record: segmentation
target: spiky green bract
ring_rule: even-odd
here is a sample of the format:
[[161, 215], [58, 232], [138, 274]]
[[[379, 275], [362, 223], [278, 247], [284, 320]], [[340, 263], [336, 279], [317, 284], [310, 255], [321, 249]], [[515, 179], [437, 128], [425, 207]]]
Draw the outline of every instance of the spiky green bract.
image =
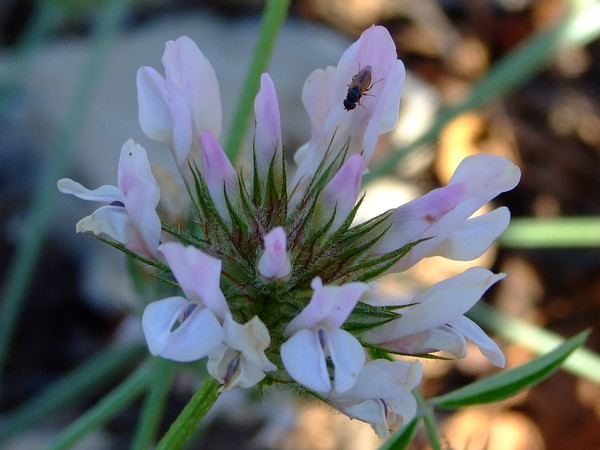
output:
[[[220, 286], [236, 323], [246, 323], [256, 315], [268, 329], [271, 343], [265, 354], [280, 370], [268, 372], [264, 382], [294, 383], [282, 366], [279, 350], [288, 337], [285, 333], [286, 326], [308, 305], [313, 294], [311, 283], [316, 276], [320, 277], [324, 285], [341, 285], [354, 281], [369, 282], [382, 275], [421, 241], [414, 242], [385, 254], [373, 254], [372, 250], [392, 224], [392, 210], [357, 225], [352, 226], [365, 195], [360, 197], [346, 217], [335, 219], [340, 212], [336, 205], [329, 211], [323, 192], [347, 158], [348, 142], [333, 155], [329, 148], [314, 174], [290, 189], [287, 185], [286, 166], [282, 151], [274, 151], [265, 176], [259, 178], [256, 154], [249, 174], [240, 169], [236, 181], [223, 182], [223, 195], [218, 199], [212, 196], [204, 174], [196, 166], [190, 166], [192, 184], [187, 186], [193, 214], [192, 229], [185, 230], [163, 223], [163, 242], [174, 240], [186, 246], [192, 246], [221, 261]], [[276, 227], [281, 227], [285, 230], [287, 255], [291, 263], [291, 272], [282, 278], [267, 278], [258, 271], [258, 262], [265, 251], [264, 236]], [[342, 328], [357, 335], [398, 318], [401, 307], [377, 307], [359, 301]], [[141, 259], [155, 269], [154, 275], [175, 286], [176, 281], [168, 267], [158, 262]], [[372, 350], [376, 346], [364, 345]]]

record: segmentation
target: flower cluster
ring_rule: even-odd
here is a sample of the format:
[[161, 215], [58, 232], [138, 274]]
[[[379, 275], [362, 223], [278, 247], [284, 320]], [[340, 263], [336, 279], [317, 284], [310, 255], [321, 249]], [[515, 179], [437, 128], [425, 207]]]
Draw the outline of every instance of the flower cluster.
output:
[[183, 294], [148, 303], [143, 313], [142, 324], [150, 353], [182, 363], [208, 357], [207, 370], [226, 389], [276, 383], [293, 384], [318, 396], [347, 415], [370, 423], [380, 437], [414, 417], [417, 407], [411, 392], [419, 383], [423, 372], [417, 358], [373, 359], [373, 354], [421, 355], [444, 351], [463, 358], [468, 340], [476, 344], [495, 366], [504, 366], [504, 356], [498, 347], [476, 324], [464, 316], [490, 286], [505, 276], [477, 266], [435, 285], [409, 300], [385, 306], [369, 283], [387, 274], [403, 271], [427, 256], [438, 255], [457, 260], [471, 260], [482, 254], [507, 227], [510, 213], [503, 207], [476, 217], [471, 217], [482, 205], [516, 185], [521, 174], [516, 166], [503, 158], [481, 154], [463, 160], [448, 185], [357, 225], [354, 218], [361, 203], [361, 180], [380, 134], [390, 131], [396, 123], [405, 72], [389, 33], [383, 27], [373, 26], [345, 51], [336, 67], [315, 70], [306, 81], [301, 96], [313, 126], [310, 140], [295, 153], [296, 169], [289, 177], [283, 153], [279, 108], [274, 85], [268, 74], [263, 74], [254, 106], [256, 127], [250, 169], [236, 171], [218, 142], [221, 126], [221, 108], [218, 82], [212, 67], [196, 45], [186, 36], [167, 43], [163, 58], [164, 76], [150, 66], [138, 69], [137, 80], [140, 125], [147, 136], [170, 147], [189, 194], [194, 219], [186, 231], [161, 222], [156, 210], [160, 194], [144, 149], [130, 140], [122, 147], [118, 170], [118, 186], [104, 186], [92, 191], [67, 178], [58, 181], [60, 191], [107, 204], [77, 223], [77, 230], [101, 235], [154, 268], [155, 274], [179, 286]]

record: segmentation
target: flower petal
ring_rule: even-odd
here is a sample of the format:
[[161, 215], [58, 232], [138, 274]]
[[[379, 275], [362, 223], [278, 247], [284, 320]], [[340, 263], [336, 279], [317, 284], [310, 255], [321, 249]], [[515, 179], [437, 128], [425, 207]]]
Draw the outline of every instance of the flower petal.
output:
[[172, 360], [184, 362], [193, 361], [204, 357], [217, 348], [222, 342], [224, 334], [220, 324], [212, 312], [206, 308], [196, 307], [183, 322], [175, 330], [171, 329], [192, 303], [180, 297], [172, 297], [148, 304], [142, 316], [142, 327], [151, 353]]
[[326, 331], [327, 348], [334, 365], [334, 386], [335, 392], [342, 393], [348, 390], [354, 385], [365, 362], [365, 353], [361, 344], [353, 335], [346, 331], [338, 328]]
[[279, 278], [278, 279], [286, 278], [291, 272], [291, 264], [286, 247], [286, 237], [284, 227], [276, 227], [263, 236], [265, 249], [258, 262], [257, 267], [260, 274], [267, 279]]
[[189, 299], [207, 307], [219, 318], [223, 319], [229, 310], [224, 296], [219, 286], [221, 271], [221, 261], [206, 254], [191, 246], [185, 247], [178, 243], [172, 242], [160, 245], [159, 250], [164, 256], [181, 288]]
[[265, 350], [270, 346], [270, 336], [267, 328], [261, 320], [256, 315], [249, 321], [242, 325], [234, 321], [229, 313], [224, 321], [225, 343], [242, 354], [249, 364], [254, 365], [264, 371], [271, 371], [276, 370], [276, 366], [269, 361], [265, 354]]
[[80, 220], [76, 225], [76, 232], [90, 232], [96, 235], [103, 234], [120, 243], [126, 246], [135, 236], [134, 227], [124, 207], [118, 206], [103, 206], [90, 215]]
[[138, 245], [144, 249], [143, 254], [155, 255], [160, 241], [161, 225], [156, 209], [160, 198], [160, 190], [151, 170], [145, 149], [130, 139], [122, 147], [118, 170], [118, 184], [123, 196], [123, 202], [131, 221], [135, 225]]
[[174, 84], [179, 90], [188, 103], [196, 133], [208, 130], [217, 138], [221, 132], [221, 120], [222, 112], [218, 80], [211, 64], [192, 40], [186, 36], [182, 36], [177, 39], [166, 43], [162, 61], [165, 67], [166, 79]]
[[380, 344], [393, 341], [397, 339], [437, 327], [456, 319], [470, 309], [481, 297], [487, 289], [497, 281], [505, 277], [505, 274], [494, 274], [488, 270], [480, 267], [475, 267], [469, 269], [461, 274], [438, 283], [413, 298], [414, 305], [400, 310], [401, 317], [393, 321], [371, 330], [363, 334], [363, 338], [368, 342]]
[[122, 202], [122, 196], [119, 188], [109, 185], [102, 186], [94, 190], [90, 190], [84, 187], [79, 183], [67, 178], [65, 178], [58, 180], [57, 185], [60, 192], [70, 194], [84, 200], [96, 201], [105, 203]]
[[440, 351], [448, 352], [458, 358], [464, 358], [467, 350], [466, 341], [462, 334], [447, 325], [442, 326], [400, 338], [396, 340], [385, 343], [385, 348], [390, 350], [408, 354], [422, 354]]
[[167, 99], [166, 83], [164, 78], [154, 69], [150, 67], [141, 67], [137, 73], [136, 81], [137, 87], [138, 109], [140, 127], [146, 136], [156, 141], [162, 142], [169, 146], [172, 146], [172, 126], [170, 108]]
[[[393, 267], [392, 271], [406, 270], [424, 257], [429, 256], [449, 237], [464, 224], [466, 220], [482, 206], [497, 195], [513, 188], [520, 178], [520, 172], [517, 166], [503, 158], [490, 155], [479, 154], [465, 158], [458, 167], [448, 186], [438, 189], [395, 210], [393, 214], [391, 228], [374, 249], [373, 253], [378, 254], [392, 251], [418, 239], [426, 237], [431, 239], [418, 244]], [[427, 226], [423, 226], [423, 219], [431, 223]], [[414, 227], [410, 226], [413, 222], [418, 225]]]
[[[381, 254], [393, 251], [422, 239], [428, 239], [414, 246], [394, 267], [394, 271], [406, 270], [431, 252], [453, 229], [454, 222], [462, 223], [467, 218], [461, 217], [455, 221], [452, 217], [453, 211], [465, 200], [467, 193], [464, 187], [460, 185], [453, 185], [434, 190], [394, 210], [392, 214], [391, 225], [389, 229], [372, 250], [372, 254]], [[453, 223], [449, 223], [451, 219]]]
[[359, 300], [361, 296], [368, 288], [366, 284], [358, 282], [347, 283], [341, 286], [323, 286], [318, 277], [313, 280], [313, 286], [314, 292], [310, 302], [286, 327], [286, 334], [290, 335], [303, 328], [312, 328], [318, 325], [329, 330], [341, 327]]
[[458, 228], [446, 239], [431, 252], [429, 256], [442, 256], [449, 259], [464, 261], [472, 260], [482, 255], [505, 230], [508, 226], [510, 221], [510, 213], [507, 207], [500, 207], [488, 213], [466, 220], [463, 225]]
[[503, 354], [501, 350], [498, 346], [475, 322], [464, 316], [461, 316], [450, 322], [449, 325], [458, 332], [462, 334], [467, 339], [479, 347], [482, 354], [488, 358], [492, 363], [498, 367], [504, 367], [506, 362]]
[[257, 168], [259, 177], [262, 181], [267, 175], [272, 160], [275, 168], [280, 172], [281, 160], [280, 162], [282, 148], [280, 114], [278, 101], [273, 81], [267, 73], [262, 73], [260, 88], [254, 103], [254, 111], [256, 120], [255, 137], [254, 142]]
[[318, 332], [304, 329], [299, 331], [286, 341], [281, 347], [280, 353], [283, 364], [290, 375], [293, 379], [307, 387], [317, 392], [329, 392], [331, 389], [331, 383], [327, 369], [325, 359], [325, 355], [319, 339]]
[[[392, 128], [398, 117], [399, 100], [405, 75], [402, 63], [398, 62], [394, 43], [388, 31], [382, 26], [373, 26], [363, 32], [360, 38], [345, 51], [336, 68], [315, 71], [309, 77], [304, 87], [302, 98], [313, 125], [311, 139], [292, 182], [293, 187], [306, 177], [311, 177], [321, 162], [327, 149], [331, 149], [327, 159], [334, 158], [344, 147], [348, 155], [362, 154], [367, 164], [373, 153], [378, 136]], [[361, 69], [370, 66], [371, 80], [368, 86], [363, 86], [364, 90], [361, 99], [361, 106], [346, 112], [342, 106], [348, 92], [349, 84]]]
[[360, 189], [362, 177], [365, 167], [365, 160], [362, 156], [357, 154], [352, 156], [343, 164], [335, 175], [326, 186], [323, 192], [323, 199], [326, 214], [330, 214], [335, 210], [335, 218], [332, 225], [332, 230], [336, 230], [346, 219], [356, 202]]
[[204, 161], [204, 169], [203, 173], [206, 184], [217, 209], [219, 213], [224, 219], [229, 220], [230, 216], [225, 199], [225, 190], [231, 198], [232, 193], [237, 187], [237, 175], [230, 161], [215, 138], [210, 131], [203, 131], [200, 136], [201, 143]]

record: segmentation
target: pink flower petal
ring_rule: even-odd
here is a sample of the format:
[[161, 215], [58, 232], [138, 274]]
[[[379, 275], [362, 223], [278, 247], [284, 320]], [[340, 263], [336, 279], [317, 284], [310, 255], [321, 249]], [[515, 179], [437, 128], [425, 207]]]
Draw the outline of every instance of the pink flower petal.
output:
[[220, 324], [212, 312], [206, 308], [196, 307], [183, 322], [175, 330], [171, 329], [192, 303], [180, 297], [172, 297], [149, 304], [145, 309], [142, 318], [142, 326], [151, 353], [172, 360], [184, 362], [193, 361], [205, 357], [220, 345], [224, 335]]
[[189, 299], [207, 307], [220, 319], [224, 319], [229, 310], [224, 296], [219, 287], [221, 271], [221, 261], [204, 253], [192, 246], [186, 247], [178, 243], [173, 242], [160, 245], [159, 250], [164, 256], [181, 288]]
[[257, 267], [260, 274], [264, 277], [268, 279], [278, 278], [279, 279], [287, 277], [291, 271], [291, 264], [286, 247], [286, 237], [284, 227], [276, 227], [264, 236], [264, 243], [265, 249], [258, 262]]
[[438, 327], [454, 320], [469, 310], [481, 297], [490, 286], [507, 275], [503, 274], [494, 274], [488, 270], [480, 267], [473, 267], [457, 276], [440, 282], [416, 296], [412, 301], [416, 305], [401, 309], [402, 317], [362, 334], [365, 340], [372, 343], [382, 344], [396, 340], [400, 338]]
[[336, 230], [343, 223], [354, 206], [356, 202], [360, 189], [362, 177], [365, 167], [365, 160], [362, 156], [357, 154], [350, 157], [340, 168], [336, 174], [327, 185], [323, 192], [323, 199], [326, 212], [330, 214], [335, 210], [336, 215], [332, 226], [332, 230]]
[[330, 354], [335, 369], [334, 386], [335, 392], [342, 393], [348, 390], [354, 385], [365, 362], [365, 353], [361, 344], [353, 335], [346, 331], [338, 328], [326, 331], [327, 348]]
[[462, 315], [455, 320], [450, 322], [449, 325], [458, 332], [462, 334], [467, 339], [479, 347], [481, 352], [485, 356], [497, 367], [504, 367], [506, 362], [505, 358], [501, 350], [498, 346], [478, 325], [468, 318]]
[[219, 213], [225, 220], [230, 220], [229, 212], [226, 204], [224, 192], [226, 189], [231, 200], [232, 193], [237, 189], [237, 175], [227, 156], [215, 138], [209, 130], [201, 133], [200, 137], [204, 161], [204, 178], [212, 198]]
[[123, 145], [119, 162], [118, 177], [119, 188], [123, 195], [123, 202], [129, 216], [136, 229], [137, 245], [144, 248], [144, 254], [154, 255], [160, 242], [161, 226], [156, 210], [160, 197], [160, 190], [152, 173], [145, 149], [130, 140]]
[[[397, 59], [395, 45], [389, 33], [384, 27], [372, 26], [364, 32], [359, 39], [344, 52], [336, 68], [312, 72], [305, 84], [302, 99], [313, 124], [311, 139], [292, 182], [293, 187], [306, 177], [312, 176], [325, 154], [326, 149], [330, 149], [329, 158], [333, 158], [348, 142], [348, 155], [362, 154], [367, 164], [372, 156], [378, 136], [392, 129], [398, 117], [399, 100], [405, 76], [403, 65]], [[348, 85], [361, 68], [371, 66], [371, 83], [361, 99], [361, 105], [351, 111], [345, 111], [342, 105], [348, 91]]]
[[94, 190], [90, 190], [84, 187], [80, 184], [70, 179], [63, 178], [57, 182], [57, 186], [60, 192], [70, 194], [84, 200], [103, 202], [107, 203], [118, 202], [122, 202], [122, 195], [119, 189], [115, 186], [105, 185]]
[[292, 378], [298, 382], [317, 392], [329, 392], [331, 389], [331, 384], [325, 361], [325, 355], [319, 339], [318, 332], [304, 329], [299, 331], [281, 345], [280, 353], [283, 364]]
[[254, 111], [256, 119], [256, 124], [254, 144], [259, 179], [263, 180], [266, 177], [272, 160], [274, 159], [274, 167], [277, 168], [282, 164], [280, 160], [282, 148], [280, 116], [278, 101], [273, 81], [267, 73], [261, 74], [261, 82], [260, 89], [254, 103]]
[[472, 260], [482, 255], [505, 230], [508, 226], [510, 221], [510, 213], [507, 207], [500, 207], [488, 213], [466, 220], [463, 225], [458, 228], [446, 239], [430, 253], [430, 256], [442, 256], [448, 259], [466, 261]]
[[138, 70], [136, 79], [137, 89], [139, 123], [145, 135], [154, 140], [164, 143], [170, 147], [172, 143], [172, 126], [170, 108], [167, 99], [166, 83], [163, 77], [154, 69], [150, 67], [142, 67]]
[[318, 326], [329, 330], [341, 327], [359, 300], [362, 294], [368, 289], [367, 285], [358, 282], [348, 283], [341, 286], [322, 286], [318, 276], [313, 282], [313, 286], [314, 292], [310, 302], [286, 327], [286, 333], [288, 336], [303, 328], [312, 328]]
[[166, 43], [162, 61], [165, 67], [165, 75], [167, 80], [172, 81], [187, 100], [196, 134], [208, 129], [217, 138], [221, 133], [221, 119], [222, 113], [218, 80], [212, 66], [193, 41], [188, 36], [182, 36], [175, 40]]
[[134, 233], [132, 229], [134, 227], [124, 207], [120, 206], [102, 206], [90, 215], [80, 220], [76, 225], [76, 232], [90, 232], [96, 235], [104, 234], [117, 242], [126, 245], [134, 237]]

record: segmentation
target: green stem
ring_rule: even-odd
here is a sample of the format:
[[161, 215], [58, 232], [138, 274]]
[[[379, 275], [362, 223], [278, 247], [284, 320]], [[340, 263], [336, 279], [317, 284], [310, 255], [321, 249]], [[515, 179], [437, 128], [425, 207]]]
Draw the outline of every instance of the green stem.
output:
[[[469, 311], [467, 316], [496, 335], [510, 342], [515, 343], [540, 355], [548, 352], [564, 342], [564, 338], [552, 332], [500, 312], [485, 303], [480, 302]], [[600, 384], [600, 355], [585, 348], [579, 348], [563, 363], [562, 368], [577, 376], [581, 376]]]
[[524, 218], [512, 219], [509, 227], [498, 240], [499, 244], [504, 247], [529, 248], [568, 248], [583, 247], [587, 248], [600, 247], [600, 217], [579, 217], [571, 216], [566, 217], [542, 219], [538, 218]]
[[375, 167], [371, 168], [369, 174], [365, 176], [365, 182], [370, 182], [380, 176], [395, 172], [398, 163], [412, 151], [434, 140], [447, 123], [466, 111], [480, 107], [494, 99], [509, 92], [521, 85], [548, 64], [560, 49], [573, 46], [583, 45], [593, 40], [600, 32], [600, 22], [596, 18], [600, 16], [600, 5], [596, 2], [588, 2], [580, 1], [575, 3], [570, 14], [556, 26], [538, 33], [530, 38], [517, 48], [494, 65], [488, 75], [475, 86], [466, 100], [459, 104], [447, 109], [439, 114], [434, 124], [425, 132], [412, 142], [395, 152], [391, 153], [379, 164]]
[[100, 426], [105, 423], [134, 401], [146, 388], [150, 380], [150, 364], [145, 364], [140, 367], [128, 378], [83, 415], [64, 431], [50, 447], [50, 450], [57, 450], [68, 449], [89, 433]]
[[418, 408], [423, 418], [423, 421], [427, 435], [433, 450], [441, 450], [442, 446], [438, 435], [437, 426], [432, 409], [428, 403], [417, 389], [413, 389], [413, 394], [417, 402]]
[[207, 377], [199, 390], [195, 393], [161, 440], [157, 446], [157, 450], [174, 450], [182, 448], [189, 437], [199, 425], [201, 421], [220, 395], [218, 391], [219, 383], [211, 377]]
[[152, 378], [149, 392], [146, 398], [138, 423], [132, 445], [130, 448], [134, 450], [145, 450], [150, 449], [155, 438], [169, 390], [174, 368], [175, 366], [172, 362], [161, 358], [156, 358], [153, 362]]
[[289, 6], [291, 0], [268, 0], [262, 17], [260, 30], [253, 57], [245, 80], [242, 89], [237, 109], [234, 115], [225, 148], [226, 153], [231, 161], [235, 162], [241, 149], [241, 145], [247, 129], [254, 102], [255, 95], [258, 91], [261, 74], [265, 71], [279, 31], [286, 17]]
[[83, 401], [112, 379], [116, 373], [122, 371], [127, 363], [138, 358], [145, 349], [139, 346], [120, 348], [110, 348], [90, 359], [83, 364], [17, 410], [2, 419], [0, 429], [0, 443], [8, 440], [57, 411], [64, 406]]
[[10, 346], [11, 338], [23, 306], [23, 298], [26, 294], [43, 242], [53, 212], [57, 197], [56, 181], [65, 170], [74, 148], [75, 138], [83, 126], [85, 116], [93, 97], [92, 93], [98, 81], [112, 44], [116, 37], [118, 27], [127, 9], [128, 1], [120, 0], [108, 0], [104, 13], [100, 14], [97, 23], [98, 27], [94, 35], [89, 59], [81, 77], [70, 113], [59, 136], [56, 144], [49, 153], [53, 157], [45, 168], [36, 194], [33, 199], [18, 248], [7, 275], [7, 282], [3, 289], [0, 304], [0, 375]]

